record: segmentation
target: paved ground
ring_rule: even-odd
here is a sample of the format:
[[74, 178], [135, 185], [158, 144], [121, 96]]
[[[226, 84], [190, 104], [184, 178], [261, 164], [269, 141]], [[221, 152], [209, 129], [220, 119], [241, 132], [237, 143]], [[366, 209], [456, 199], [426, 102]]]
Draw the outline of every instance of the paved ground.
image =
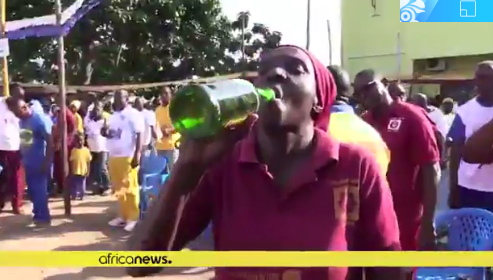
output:
[[[14, 216], [7, 212], [0, 215], [0, 250], [80, 250], [84, 251], [93, 250], [117, 250], [122, 248], [122, 244], [128, 236], [122, 229], [114, 229], [107, 226], [107, 222], [112, 218], [115, 211], [115, 203], [108, 197], [103, 198], [97, 197], [88, 197], [84, 202], [73, 202], [73, 219], [65, 219], [63, 213], [63, 204], [59, 199], [50, 203], [53, 216], [53, 226], [43, 230], [27, 227], [30, 223], [30, 215]], [[123, 270], [118, 268], [74, 268], [70, 269], [36, 268], [10, 268], [0, 267], [0, 276], [9, 276], [4, 279], [14, 279], [35, 280], [39, 279], [48, 280], [74, 280], [97, 279], [132, 279], [125, 276]], [[190, 268], [186, 269], [169, 269], [161, 274], [151, 278], [159, 280], [195, 279], [200, 280], [210, 279], [214, 274], [208, 269]], [[200, 240], [196, 246], [202, 249], [207, 249], [211, 245], [206, 241]], [[27, 214], [31, 209], [28, 204], [25, 209]]]

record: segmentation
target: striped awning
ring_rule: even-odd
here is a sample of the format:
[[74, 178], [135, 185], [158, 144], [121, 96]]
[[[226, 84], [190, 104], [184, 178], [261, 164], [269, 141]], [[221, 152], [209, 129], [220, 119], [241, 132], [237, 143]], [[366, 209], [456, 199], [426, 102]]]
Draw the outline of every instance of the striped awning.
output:
[[81, 18], [93, 8], [100, 4], [101, 0], [76, 0], [73, 4], [64, 10], [62, 14], [61, 26], [57, 25], [55, 14], [25, 19], [10, 21], [6, 23], [6, 37], [11, 40], [22, 39], [28, 37], [56, 37], [61, 35], [65, 36], [76, 23]]

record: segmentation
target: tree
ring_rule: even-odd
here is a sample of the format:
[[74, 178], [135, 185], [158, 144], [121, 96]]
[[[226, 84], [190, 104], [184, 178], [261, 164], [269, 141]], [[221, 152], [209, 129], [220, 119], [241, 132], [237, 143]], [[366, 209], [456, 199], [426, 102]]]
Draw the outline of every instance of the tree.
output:
[[[226, 72], [254, 71], [257, 70], [258, 64], [258, 56], [262, 51], [275, 48], [281, 44], [282, 34], [277, 31], [271, 31], [266, 25], [259, 23], [254, 23], [250, 29], [250, 12], [245, 11], [239, 13], [236, 20], [232, 22], [233, 38], [228, 48], [230, 55], [229, 60], [229, 66], [226, 70]], [[234, 62], [230, 60], [234, 58]]]
[[[182, 79], [193, 75], [208, 76], [255, 68], [255, 58], [260, 50], [275, 46], [280, 43], [281, 33], [271, 32], [264, 26], [256, 24], [245, 32], [245, 41], [234, 34], [238, 29], [235, 24], [227, 19], [222, 12], [219, 0], [103, 0], [102, 4], [79, 21], [66, 38], [65, 44], [67, 65], [67, 80], [69, 84], [96, 84], [135, 83]], [[52, 38], [28, 38], [11, 42], [10, 73], [14, 80], [29, 82], [34, 80], [52, 82], [56, 82], [56, 41]], [[8, 1], [7, 13], [10, 20], [53, 14], [53, 5], [50, 1], [28, 0]], [[241, 60], [236, 59], [239, 49], [235, 46], [244, 42], [246, 58]], [[75, 0], [63, 0], [64, 8], [71, 4]]]

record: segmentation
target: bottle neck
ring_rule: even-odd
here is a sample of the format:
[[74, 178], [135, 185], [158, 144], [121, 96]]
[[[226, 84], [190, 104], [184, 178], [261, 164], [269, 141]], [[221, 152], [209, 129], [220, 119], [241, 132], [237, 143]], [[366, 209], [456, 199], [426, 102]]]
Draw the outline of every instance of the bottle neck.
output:
[[259, 95], [260, 96], [266, 100], [269, 101], [273, 100], [275, 97], [275, 93], [273, 89], [267, 88], [256, 88], [256, 90]]

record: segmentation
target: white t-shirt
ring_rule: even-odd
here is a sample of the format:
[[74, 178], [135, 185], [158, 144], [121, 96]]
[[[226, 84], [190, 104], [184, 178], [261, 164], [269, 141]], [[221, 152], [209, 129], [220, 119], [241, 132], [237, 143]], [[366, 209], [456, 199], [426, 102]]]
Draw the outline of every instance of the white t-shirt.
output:
[[[462, 138], [464, 140], [468, 139], [472, 134], [493, 118], [493, 107], [484, 107], [477, 102], [476, 98], [469, 101], [458, 108], [454, 122], [450, 130], [449, 135], [453, 140]], [[493, 164], [469, 164], [462, 160], [461, 160], [458, 172], [458, 182], [460, 186], [470, 189], [486, 192], [493, 192]]]
[[5, 151], [16, 151], [20, 149], [20, 127], [19, 120], [8, 108], [6, 103], [6, 99], [2, 97], [0, 100], [0, 150]]
[[84, 119], [84, 123], [85, 123], [89, 120], [91, 112], [93, 111], [94, 107], [94, 103], [91, 104], [87, 107], [87, 111], [85, 116]]
[[152, 137], [152, 130], [151, 132], [152, 127], [156, 128], [156, 120], [155, 113], [152, 111], [144, 109], [144, 110], [140, 112], [142, 115], [144, 120], [145, 128], [142, 138], [142, 144], [144, 145], [148, 145], [151, 143]]
[[429, 118], [434, 122], [438, 130], [442, 135], [444, 137], [446, 137], [449, 128], [446, 121], [445, 116], [441, 110], [433, 107], [431, 112], [428, 113]]
[[134, 154], [136, 146], [136, 133], [143, 133], [145, 128], [145, 124], [140, 112], [130, 106], [129, 106], [119, 112], [114, 112], [110, 117], [108, 122], [109, 130], [109, 136], [107, 140], [107, 146], [110, 157], [132, 157]]
[[90, 152], [107, 152], [107, 139], [101, 135], [101, 130], [104, 125], [105, 121], [102, 117], [100, 120], [96, 121], [90, 118], [85, 118], [85, 132], [87, 136], [87, 141], [89, 148]]
[[447, 134], [448, 132], [449, 131], [455, 117], [455, 113], [449, 113], [451, 114], [447, 114], [445, 115], [444, 113], [444, 117], [447, 129]]

